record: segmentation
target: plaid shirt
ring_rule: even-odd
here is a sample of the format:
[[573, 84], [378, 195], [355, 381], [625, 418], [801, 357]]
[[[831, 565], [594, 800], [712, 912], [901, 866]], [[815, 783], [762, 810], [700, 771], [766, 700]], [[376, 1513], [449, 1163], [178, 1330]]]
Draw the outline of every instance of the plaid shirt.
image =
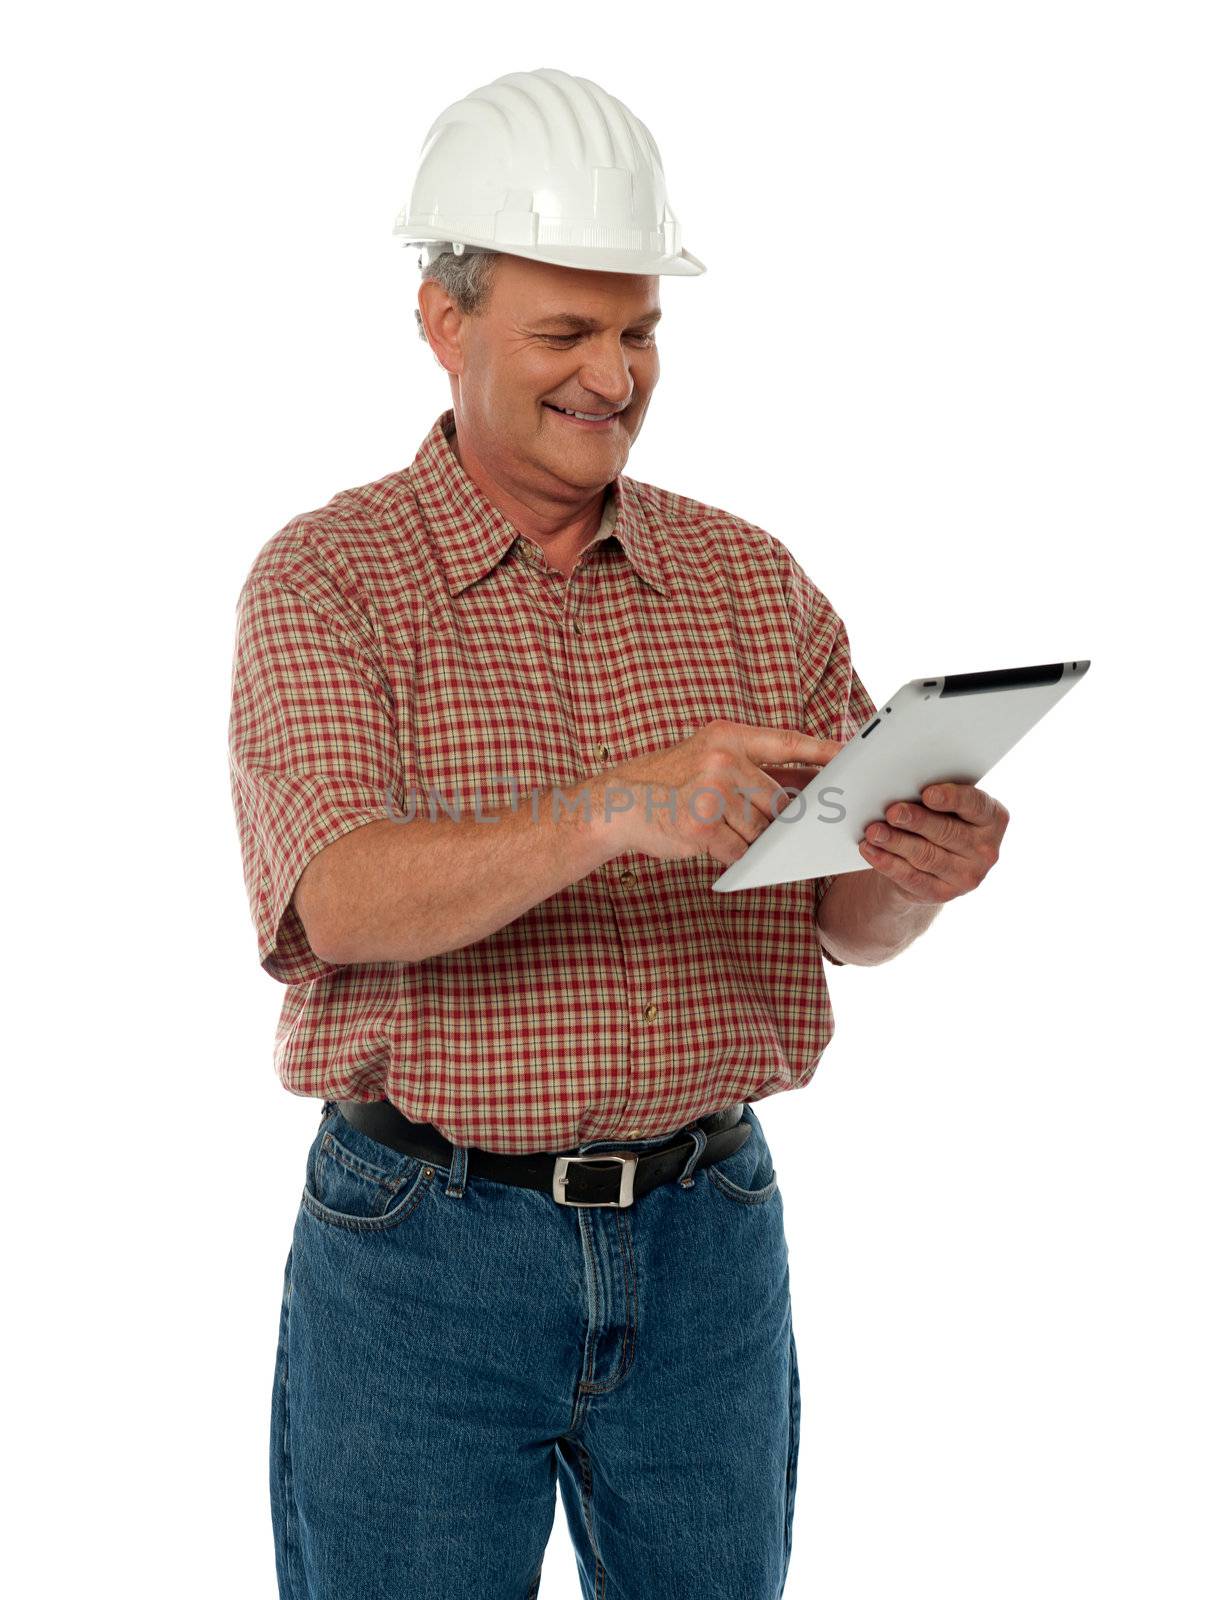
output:
[[568, 579], [480, 493], [452, 453], [453, 411], [435, 422], [410, 466], [294, 518], [261, 548], [239, 594], [229, 736], [230, 769], [244, 873], [263, 969], [287, 986], [275, 1041], [275, 1068], [288, 1091], [325, 1099], [390, 1099], [411, 1120], [432, 1122], [452, 1142], [508, 1153], [562, 1150], [596, 1139], [647, 1137], [727, 1105], [805, 1086], [834, 1031], [815, 916], [830, 877], [718, 895], [709, 888], [723, 866], [708, 855], [670, 860], [627, 851], [478, 942], [418, 961], [329, 964], [311, 951], [291, 896], [313, 855], [355, 827], [413, 807], [422, 827], [447, 825], [439, 804], [486, 815], [537, 788], [543, 798], [618, 763], [679, 742], [716, 717], [847, 740], [877, 709], [853, 670], [845, 625], [784, 546], [761, 528], [723, 511], [622, 475], [611, 484], [600, 532]]

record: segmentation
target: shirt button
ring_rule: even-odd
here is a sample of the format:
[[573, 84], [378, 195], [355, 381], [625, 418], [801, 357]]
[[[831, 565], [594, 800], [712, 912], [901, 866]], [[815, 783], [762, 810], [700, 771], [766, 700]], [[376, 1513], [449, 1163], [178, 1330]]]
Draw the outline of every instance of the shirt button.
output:
[[630, 1139], [634, 1139], [641, 1136], [641, 1128], [634, 1128], [629, 1130], [628, 1129], [624, 1137]]
[[598, 760], [603, 761], [607, 760], [609, 755], [609, 747], [605, 744], [600, 744], [597, 748], [596, 756]]
[[581, 636], [583, 632], [580, 622], [575, 621], [573, 624], [573, 630], [576, 635]]
[[656, 1004], [652, 1002], [645, 1007], [643, 1015], [647, 1022], [653, 1022], [656, 1018], [658, 1014], [658, 1008]]
[[630, 887], [636, 883], [636, 874], [630, 869], [625, 868], [620, 871], [619, 876], [620, 884]]

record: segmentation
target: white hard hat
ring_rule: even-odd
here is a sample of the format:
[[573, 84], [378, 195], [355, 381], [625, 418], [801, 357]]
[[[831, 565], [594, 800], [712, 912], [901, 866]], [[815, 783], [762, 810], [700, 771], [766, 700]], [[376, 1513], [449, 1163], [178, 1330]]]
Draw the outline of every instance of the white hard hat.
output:
[[647, 128], [625, 106], [593, 82], [554, 68], [505, 75], [451, 105], [436, 119], [425, 138], [410, 201], [399, 213], [392, 233], [406, 245], [428, 245], [430, 257], [451, 246], [460, 255], [465, 247], [503, 252], [558, 265], [642, 275], [700, 275], [705, 265], [680, 246], [680, 228], [666, 200], [664, 175], [659, 152]]

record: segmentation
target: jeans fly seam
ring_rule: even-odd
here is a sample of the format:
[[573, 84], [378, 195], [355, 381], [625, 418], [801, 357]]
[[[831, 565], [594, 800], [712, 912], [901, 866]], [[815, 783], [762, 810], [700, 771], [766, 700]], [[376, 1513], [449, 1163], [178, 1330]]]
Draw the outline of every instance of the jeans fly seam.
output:
[[625, 1268], [629, 1297], [632, 1303], [629, 1312], [629, 1332], [626, 1341], [626, 1361], [623, 1369], [627, 1374], [633, 1358], [637, 1353], [637, 1259], [632, 1248], [632, 1229], [628, 1225], [628, 1221], [624, 1221], [624, 1249], [628, 1255]]
[[[578, 1223], [585, 1258], [589, 1266], [589, 1279], [593, 1294], [593, 1309], [586, 1342], [585, 1365], [579, 1387], [585, 1389], [593, 1377], [598, 1336], [601, 1325], [601, 1301], [599, 1289], [599, 1272], [588, 1222], [579, 1210]], [[594, 1335], [593, 1339], [588, 1336], [592, 1331]]]
[[627, 1374], [634, 1360], [637, 1309], [635, 1263], [633, 1258], [631, 1236], [626, 1219], [617, 1213], [615, 1218], [619, 1239], [625, 1287], [626, 1319], [625, 1337], [622, 1346], [621, 1378]]
[[581, 1392], [590, 1395], [607, 1393], [620, 1384], [632, 1366], [635, 1353], [637, 1313], [635, 1259], [632, 1253], [631, 1236], [628, 1231], [625, 1219], [618, 1215], [614, 1219], [617, 1229], [625, 1289], [626, 1326], [620, 1349], [620, 1361], [617, 1371], [606, 1380], [597, 1383], [585, 1377], [580, 1384]]

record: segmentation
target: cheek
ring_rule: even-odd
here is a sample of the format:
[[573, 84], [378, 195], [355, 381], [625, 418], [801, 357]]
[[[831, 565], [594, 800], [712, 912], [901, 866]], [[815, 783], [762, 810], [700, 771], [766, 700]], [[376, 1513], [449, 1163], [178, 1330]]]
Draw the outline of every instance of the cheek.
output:
[[648, 395], [658, 381], [660, 369], [660, 358], [657, 349], [643, 353], [631, 363], [631, 370], [636, 388], [644, 394]]
[[540, 347], [523, 352], [514, 366], [514, 381], [523, 393], [534, 399], [541, 399], [571, 383], [579, 365], [571, 352], [550, 352]]
[[487, 364], [481, 389], [490, 414], [497, 414], [503, 427], [509, 415], [529, 420], [536, 413], [542, 400], [561, 389], [569, 378], [573, 365], [572, 359], [567, 361], [539, 347], [522, 344], [508, 344], [497, 351], [497, 358]]

